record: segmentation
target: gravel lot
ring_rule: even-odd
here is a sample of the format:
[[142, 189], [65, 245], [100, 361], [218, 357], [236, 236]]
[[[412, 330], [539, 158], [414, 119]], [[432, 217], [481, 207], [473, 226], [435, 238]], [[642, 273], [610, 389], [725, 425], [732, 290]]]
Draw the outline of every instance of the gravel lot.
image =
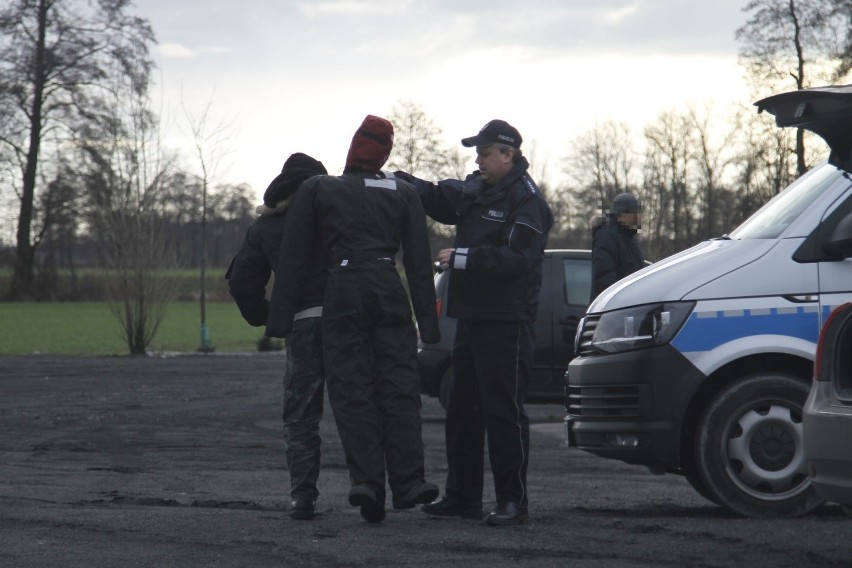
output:
[[[641, 567], [678, 566], [852, 566], [852, 522], [834, 505], [800, 519], [762, 520], [733, 517], [702, 498], [681, 477], [652, 475], [645, 469], [599, 458], [565, 447], [560, 404], [531, 404], [530, 522], [517, 527], [488, 527], [477, 521], [429, 518], [417, 510], [390, 511], [382, 524], [368, 525], [346, 501], [349, 479], [329, 409], [323, 421], [324, 450], [318, 518], [307, 522], [288, 518], [288, 482], [280, 434], [281, 354], [224, 355], [215, 354], [142, 358], [0, 357], [0, 567], [223, 566], [463, 566], [467, 568], [501, 566]], [[435, 399], [423, 398], [423, 416], [428, 478], [442, 486], [445, 478], [443, 412]], [[486, 508], [494, 505], [489, 478], [486, 483]]]

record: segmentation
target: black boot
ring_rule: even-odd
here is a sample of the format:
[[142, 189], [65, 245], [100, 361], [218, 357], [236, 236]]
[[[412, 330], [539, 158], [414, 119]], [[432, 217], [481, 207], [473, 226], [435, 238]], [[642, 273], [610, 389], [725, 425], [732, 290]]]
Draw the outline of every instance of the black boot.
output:
[[422, 506], [421, 510], [429, 515], [445, 517], [459, 517], [467, 519], [481, 519], [483, 515], [482, 506], [481, 502], [463, 502], [449, 495], [446, 495], [438, 500]]
[[311, 520], [315, 515], [315, 507], [316, 501], [308, 496], [295, 496], [291, 504], [290, 517], [298, 520]]
[[521, 524], [528, 519], [528, 511], [526, 507], [522, 507], [518, 504], [514, 502], [499, 503], [495, 510], [487, 516], [485, 520], [486, 524], [496, 526], [504, 526]]

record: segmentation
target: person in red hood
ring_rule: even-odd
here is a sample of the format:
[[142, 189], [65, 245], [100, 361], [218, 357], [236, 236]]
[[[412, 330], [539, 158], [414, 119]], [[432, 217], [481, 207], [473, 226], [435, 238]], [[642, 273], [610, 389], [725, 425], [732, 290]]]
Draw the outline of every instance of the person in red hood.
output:
[[[290, 219], [281, 238], [291, 246], [279, 256], [265, 335], [285, 338], [291, 331], [303, 284], [308, 274], [312, 245], [318, 240], [329, 256], [328, 275], [322, 309], [323, 356], [330, 404], [335, 417], [350, 474], [349, 504], [360, 507], [361, 515], [370, 523], [380, 523], [385, 517], [386, 481], [392, 492], [394, 509], [406, 509], [433, 501], [439, 493], [437, 485], [425, 481], [416, 344], [418, 335], [411, 317], [412, 305], [422, 341], [430, 344], [439, 341], [433, 273], [425, 216], [419, 196], [412, 185], [380, 171], [393, 147], [393, 126], [388, 120], [368, 114], [353, 137], [342, 176], [317, 176], [304, 183], [290, 205]], [[395, 258], [401, 249], [411, 303], [397, 269]]]

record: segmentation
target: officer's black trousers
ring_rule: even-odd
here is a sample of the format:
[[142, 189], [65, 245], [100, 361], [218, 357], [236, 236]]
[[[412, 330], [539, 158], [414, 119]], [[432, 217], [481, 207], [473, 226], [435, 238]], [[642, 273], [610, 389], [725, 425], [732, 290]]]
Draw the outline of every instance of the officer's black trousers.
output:
[[459, 320], [452, 358], [453, 382], [449, 395], [446, 422], [446, 444], [449, 469], [445, 493], [466, 502], [482, 502], [483, 489], [484, 445], [487, 431], [488, 450], [498, 504], [510, 501], [527, 506], [526, 478], [529, 454], [529, 420], [523, 406], [525, 398], [534, 346], [534, 324], [530, 322], [475, 322]]

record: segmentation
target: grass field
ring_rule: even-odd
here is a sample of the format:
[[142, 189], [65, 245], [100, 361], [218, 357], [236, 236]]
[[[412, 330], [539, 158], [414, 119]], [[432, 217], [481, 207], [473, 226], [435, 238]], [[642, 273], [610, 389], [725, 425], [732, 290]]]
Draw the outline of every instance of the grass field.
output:
[[[117, 320], [105, 302], [28, 303], [0, 303], [0, 355], [18, 355], [35, 353], [95, 356], [128, 355], [129, 351]], [[207, 302], [206, 307], [206, 318], [212, 346], [216, 352], [234, 352], [257, 351], [257, 341], [263, 336], [263, 328], [254, 328], [245, 323], [233, 302]], [[177, 302], [170, 305], [155, 337], [149, 348], [149, 352], [196, 352], [201, 344], [200, 321], [200, 306], [198, 302]]]

